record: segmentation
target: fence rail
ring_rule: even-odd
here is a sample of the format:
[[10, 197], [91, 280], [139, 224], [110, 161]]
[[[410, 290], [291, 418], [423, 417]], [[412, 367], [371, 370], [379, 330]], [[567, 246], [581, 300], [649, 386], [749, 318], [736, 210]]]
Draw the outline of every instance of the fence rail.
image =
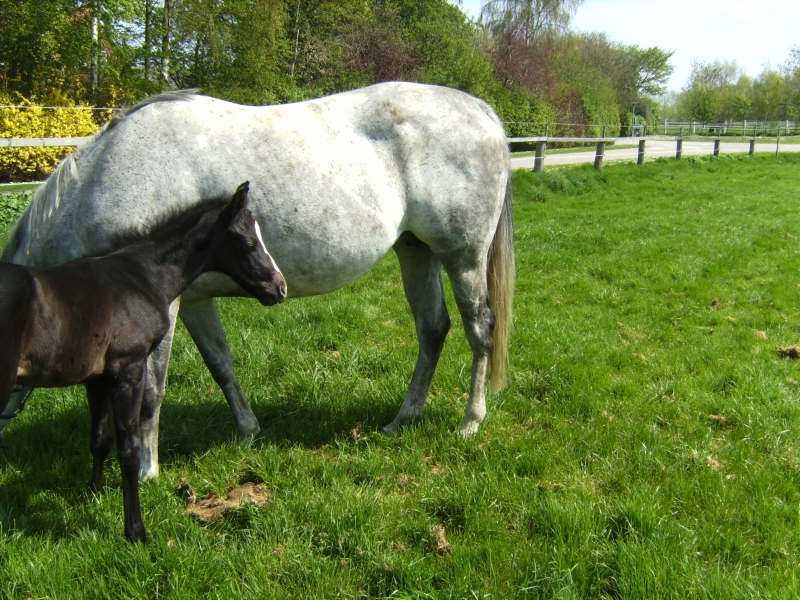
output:
[[[604, 160], [606, 143], [619, 141], [620, 138], [599, 138], [535, 137], [521, 137], [519, 138], [508, 138], [509, 143], [528, 143], [535, 142], [536, 146], [533, 171], [538, 173], [542, 172], [545, 160], [548, 143], [569, 142], [582, 142], [596, 143], [596, 151], [594, 159], [594, 169], [601, 169]], [[675, 142], [675, 157], [678, 161], [682, 158], [684, 138], [680, 136], [675, 137], [659, 136], [652, 137], [626, 138], [637, 143], [638, 148], [636, 155], [638, 164], [641, 165], [645, 162], [647, 142]], [[730, 140], [720, 137], [706, 138], [705, 142], [713, 142], [713, 156], [719, 156], [721, 149], [721, 143], [725, 141], [730, 143]], [[754, 154], [757, 141], [764, 142], [764, 138], [750, 138], [749, 143], [749, 156]], [[775, 154], [778, 155], [781, 145], [781, 136], [774, 137], [775, 145]], [[659, 153], [663, 154], [663, 147]]]
[[[577, 143], [596, 144], [594, 167], [600, 170], [604, 160], [606, 144], [617, 142], [620, 138], [610, 137], [570, 137], [535, 136], [531, 137], [513, 137], [507, 138], [509, 144], [520, 143], [535, 143], [535, 151], [534, 172], [542, 172], [548, 143]], [[65, 137], [63, 138], [0, 138], [0, 147], [60, 147], [79, 146], [89, 141], [93, 137]], [[676, 145], [675, 154], [676, 159], [682, 159], [683, 145], [684, 139], [681, 130], [681, 135], [675, 137], [657, 136], [630, 138], [638, 143], [637, 164], [643, 164], [646, 156], [646, 141], [674, 141]], [[720, 152], [720, 145], [724, 138], [720, 137], [706, 138], [714, 143], [713, 155], [717, 156]], [[755, 150], [756, 138], [750, 139], [749, 154], [753, 155]], [[776, 156], [780, 149], [781, 136], [780, 132], [775, 139], [776, 145]]]
[[62, 138], [0, 138], [0, 147], [49, 147], [72, 146], [79, 146], [86, 142], [92, 138], [86, 137], [64, 137]]

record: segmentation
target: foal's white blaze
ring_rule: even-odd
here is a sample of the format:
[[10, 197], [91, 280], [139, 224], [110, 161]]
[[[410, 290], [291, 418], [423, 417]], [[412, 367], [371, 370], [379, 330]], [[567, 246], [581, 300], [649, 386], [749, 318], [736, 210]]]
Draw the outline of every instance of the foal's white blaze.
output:
[[268, 251], [264, 243], [260, 227], [257, 221], [254, 221], [255, 229], [257, 237], [261, 245], [271, 264], [272, 268], [282, 275], [280, 270], [272, 257]]

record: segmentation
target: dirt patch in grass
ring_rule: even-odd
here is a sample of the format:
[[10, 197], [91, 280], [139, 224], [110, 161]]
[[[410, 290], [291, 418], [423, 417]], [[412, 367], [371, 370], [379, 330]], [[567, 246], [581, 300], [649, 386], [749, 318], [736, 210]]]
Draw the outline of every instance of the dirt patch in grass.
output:
[[776, 349], [779, 355], [790, 358], [795, 359], [800, 358], [800, 346], [794, 345], [787, 347], [777, 347]]
[[430, 536], [424, 548], [427, 553], [433, 553], [439, 555], [446, 555], [452, 553], [452, 548], [445, 535], [446, 531], [444, 527], [440, 525], [432, 527], [430, 531]]
[[228, 511], [240, 508], [250, 503], [262, 509], [274, 496], [270, 490], [259, 485], [248, 482], [241, 486], [227, 491], [225, 499], [212, 492], [206, 498], [199, 499], [186, 480], [182, 479], [178, 488], [177, 492], [186, 502], [186, 512], [202, 521], [211, 521], [219, 519]]

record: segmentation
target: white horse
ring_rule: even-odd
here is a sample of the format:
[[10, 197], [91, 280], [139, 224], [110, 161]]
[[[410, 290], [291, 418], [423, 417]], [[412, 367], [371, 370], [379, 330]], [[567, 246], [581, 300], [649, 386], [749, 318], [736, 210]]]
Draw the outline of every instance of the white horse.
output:
[[[17, 224], [1, 259], [29, 266], [49, 266], [80, 257], [104, 254], [114, 249], [118, 233], [157, 222], [162, 215], [190, 208], [204, 198], [221, 196], [245, 180], [251, 181], [249, 206], [260, 225], [264, 241], [285, 276], [290, 298], [322, 294], [337, 290], [367, 273], [393, 248], [399, 260], [405, 292], [414, 317], [420, 350], [407, 395], [395, 419], [383, 428], [391, 434], [410, 420], [420, 417], [450, 323], [443, 295], [441, 269], [447, 271], [473, 354], [471, 388], [461, 432], [475, 434], [485, 415], [485, 386], [489, 372], [492, 389], [504, 386], [514, 281], [514, 259], [508, 146], [502, 124], [487, 104], [462, 92], [442, 87], [393, 82], [295, 104], [260, 107], [243, 106], [186, 92], [160, 94], [117, 115], [95, 138], [66, 158], [35, 194], [31, 206]], [[255, 435], [260, 427], [234, 375], [233, 362], [213, 298], [246, 295], [228, 276], [209, 272], [197, 279], [171, 307], [171, 330], [149, 362], [149, 377], [141, 415], [143, 442], [141, 479], [158, 475], [158, 421], [177, 311], [232, 409], [240, 437]], [[10, 403], [12, 413], [24, 399], [25, 391], [18, 391]]]

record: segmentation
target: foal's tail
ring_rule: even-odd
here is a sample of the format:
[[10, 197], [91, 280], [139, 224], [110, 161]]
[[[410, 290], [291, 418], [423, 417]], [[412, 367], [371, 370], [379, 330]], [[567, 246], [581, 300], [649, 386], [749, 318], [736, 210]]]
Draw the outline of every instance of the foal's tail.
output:
[[489, 385], [491, 390], [500, 390], [505, 386], [508, 355], [508, 343], [511, 327], [513, 308], [513, 298], [515, 283], [515, 268], [511, 173], [509, 169], [504, 203], [493, 241], [489, 250], [487, 274], [487, 279], [490, 303], [495, 315], [495, 321], [493, 335], [493, 350], [491, 358], [491, 371]]

